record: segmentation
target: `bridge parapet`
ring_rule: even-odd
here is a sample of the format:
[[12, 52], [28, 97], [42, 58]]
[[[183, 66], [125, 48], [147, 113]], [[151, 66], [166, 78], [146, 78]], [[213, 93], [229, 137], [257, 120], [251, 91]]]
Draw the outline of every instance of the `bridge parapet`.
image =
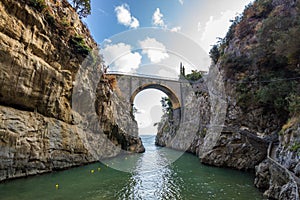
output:
[[181, 107], [182, 105], [182, 97], [181, 93], [182, 85], [187, 83], [182, 82], [178, 79], [163, 79], [163, 77], [149, 76], [141, 76], [135, 75], [119, 74], [110, 73], [110, 75], [114, 75], [116, 77], [118, 84], [118, 86], [122, 94], [122, 96], [132, 104], [136, 95], [140, 92], [146, 89], [157, 89], [165, 93], [170, 99], [172, 103], [173, 107], [173, 109], [177, 109]]
[[[207, 92], [207, 88], [203, 80], [202, 82], [197, 85], [197, 88], [193, 88], [190, 83], [190, 82], [184, 79], [156, 76], [141, 74], [126, 74], [118, 72], [109, 72], [108, 75], [115, 76], [117, 81], [118, 87], [120, 89], [121, 95], [124, 99], [126, 101], [133, 107], [133, 103], [136, 95], [140, 92], [147, 89], [157, 89], [165, 93], [170, 99], [172, 103], [173, 109], [173, 113], [174, 119], [178, 119], [178, 123], [184, 122], [185, 115], [184, 110], [185, 105], [189, 104], [187, 97], [193, 94], [197, 92], [195, 91], [203, 90], [203, 92]], [[203, 85], [203, 89], [199, 88], [199, 84]]]

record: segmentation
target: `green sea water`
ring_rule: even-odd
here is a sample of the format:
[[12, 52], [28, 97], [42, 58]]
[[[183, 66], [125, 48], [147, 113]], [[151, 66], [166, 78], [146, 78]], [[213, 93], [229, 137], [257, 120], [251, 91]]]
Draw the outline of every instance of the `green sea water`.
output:
[[165, 148], [158, 147], [154, 145], [155, 136], [141, 136], [146, 150], [144, 154], [125, 155], [93, 164], [57, 172], [4, 182], [0, 184], [0, 199], [11, 200], [79, 200], [103, 200], [138, 199], [166, 199], [202, 200], [212, 199], [229, 200], [263, 199], [262, 194], [253, 186], [254, 176], [252, 173], [243, 172], [235, 170], [212, 167], [201, 164], [196, 156], [186, 153], [179, 152]]

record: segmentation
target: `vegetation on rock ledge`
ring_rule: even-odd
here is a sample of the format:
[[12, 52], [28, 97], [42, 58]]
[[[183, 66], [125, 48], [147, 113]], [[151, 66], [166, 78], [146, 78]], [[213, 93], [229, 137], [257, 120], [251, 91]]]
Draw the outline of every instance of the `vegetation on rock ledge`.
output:
[[202, 73], [201, 71], [193, 70], [192, 70], [190, 74], [185, 75], [185, 78], [189, 81], [197, 81], [202, 78]]
[[235, 85], [238, 103], [242, 109], [246, 112], [252, 109], [260, 107], [266, 112], [273, 113], [280, 117], [283, 123], [291, 116], [300, 111], [300, 89], [299, 85], [300, 69], [300, 37], [298, 37], [300, 30], [300, 13], [291, 10], [300, 10], [300, 2], [295, 2], [291, 9], [286, 9], [276, 6], [272, 0], [257, 0], [247, 6], [242, 15], [236, 17], [228, 31], [227, 35], [216, 44], [210, 51], [210, 56], [214, 63], [220, 63], [225, 73], [226, 80]]
[[91, 50], [86, 44], [83, 37], [81, 35], [77, 35], [72, 37], [71, 36], [70, 43], [73, 47], [74, 47], [76, 52], [84, 55], [88, 55], [89, 54]]

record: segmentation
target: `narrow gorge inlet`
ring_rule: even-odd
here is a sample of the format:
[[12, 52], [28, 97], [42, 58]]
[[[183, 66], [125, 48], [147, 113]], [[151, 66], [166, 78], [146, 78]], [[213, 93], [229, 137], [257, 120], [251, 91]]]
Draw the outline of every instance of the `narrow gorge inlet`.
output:
[[[254, 176], [252, 173], [242, 172], [234, 170], [206, 166], [201, 164], [195, 155], [186, 153], [173, 163], [170, 163], [169, 157], [177, 156], [183, 153], [169, 149], [158, 147], [154, 145], [155, 135], [143, 135], [142, 140], [146, 150], [145, 154], [126, 155], [107, 160], [103, 163], [97, 163], [64, 171], [16, 180], [5, 182], [0, 185], [0, 193], [1, 199], [12, 200], [20, 200], [43, 199], [47, 200], [62, 199], [68, 200], [83, 199], [81, 200], [96, 199], [118, 200], [125, 199], [182, 199], [222, 199], [227, 200], [238, 199], [249, 199], [249, 193], [252, 200], [259, 200], [263, 199], [262, 194], [253, 186]], [[132, 169], [131, 173], [122, 172], [114, 169], [116, 165], [122, 165], [123, 168]], [[58, 190], [54, 185], [59, 184]]]
[[300, 0], [117, 0], [0, 0], [0, 199], [9, 200], [23, 199], [28, 200], [102, 199], [181, 200], [212, 199], [244, 200], [248, 199], [267, 200], [300, 200]]

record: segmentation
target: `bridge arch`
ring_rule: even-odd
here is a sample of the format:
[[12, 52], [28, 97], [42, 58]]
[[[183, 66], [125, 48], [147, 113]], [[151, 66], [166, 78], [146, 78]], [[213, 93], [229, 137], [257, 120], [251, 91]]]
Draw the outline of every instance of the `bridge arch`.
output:
[[144, 84], [135, 89], [131, 95], [130, 100], [131, 105], [133, 105], [134, 100], [137, 94], [142, 91], [148, 89], [157, 89], [165, 93], [170, 99], [172, 103], [172, 106], [173, 110], [180, 109], [181, 105], [180, 106], [180, 102], [174, 91], [172, 91], [172, 89], [167, 86], [157, 83], [147, 83], [149, 84]]
[[160, 77], [140, 75], [136, 74], [128, 74], [110, 73], [110, 75], [117, 79], [117, 85], [121, 95], [124, 99], [126, 101], [132, 106], [130, 110], [133, 115], [133, 103], [135, 98], [138, 93], [144, 90], [149, 89], [156, 89], [161, 91], [165, 93], [170, 99], [172, 104], [173, 116], [174, 122], [179, 123], [181, 122], [181, 118], [184, 114], [184, 109], [183, 94], [186, 95], [188, 94], [186, 89], [189, 85], [189, 82], [184, 82], [179, 79], [169, 79]]
[[175, 92], [169, 87], [160, 83], [146, 83], [136, 88], [132, 93], [130, 98], [130, 102], [133, 109], [133, 103], [135, 98], [138, 93], [144, 90], [149, 89], [155, 89], [159, 90], [163, 92], [170, 98], [172, 105], [173, 114], [173, 118], [176, 124], [174, 125], [179, 125], [181, 118], [181, 106], [180, 101]]

